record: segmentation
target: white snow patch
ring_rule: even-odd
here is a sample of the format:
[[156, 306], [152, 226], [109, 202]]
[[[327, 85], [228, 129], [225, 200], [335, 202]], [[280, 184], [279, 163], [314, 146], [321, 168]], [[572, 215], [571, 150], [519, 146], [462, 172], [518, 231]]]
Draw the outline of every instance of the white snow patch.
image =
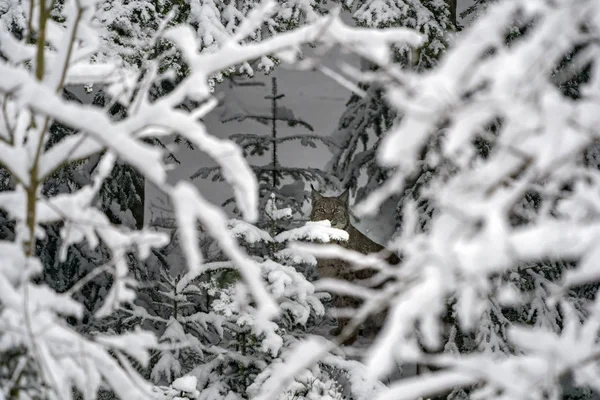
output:
[[324, 220], [322, 221], [309, 221], [304, 226], [280, 233], [273, 239], [277, 242], [280, 242], [304, 240], [324, 242], [327, 243], [333, 241], [346, 241], [349, 239], [349, 235], [346, 231], [330, 227], [332, 223], [328, 220]]
[[197, 384], [197, 379], [195, 376], [191, 376], [187, 375], [176, 379], [172, 384], [172, 387], [177, 390], [188, 393], [193, 393], [197, 392], [196, 388]]

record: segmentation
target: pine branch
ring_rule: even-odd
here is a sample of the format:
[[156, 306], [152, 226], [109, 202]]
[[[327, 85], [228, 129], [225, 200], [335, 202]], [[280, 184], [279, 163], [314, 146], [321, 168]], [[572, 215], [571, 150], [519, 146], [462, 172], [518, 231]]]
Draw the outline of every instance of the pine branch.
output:
[[310, 131], [314, 131], [313, 126], [306, 122], [302, 120], [294, 118], [284, 117], [277, 117], [273, 118], [272, 116], [264, 115], [260, 115], [239, 115], [228, 118], [220, 121], [224, 123], [234, 121], [241, 122], [247, 119], [254, 120], [262, 124], [267, 124], [274, 119], [277, 121], [287, 122], [289, 126], [301, 125]]

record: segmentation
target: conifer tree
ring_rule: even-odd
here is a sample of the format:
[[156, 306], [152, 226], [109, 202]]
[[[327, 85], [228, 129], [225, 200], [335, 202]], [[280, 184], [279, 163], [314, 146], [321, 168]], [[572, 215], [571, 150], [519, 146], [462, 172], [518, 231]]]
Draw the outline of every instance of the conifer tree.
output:
[[[279, 151], [282, 146], [290, 146], [299, 145], [310, 148], [315, 148], [318, 143], [332, 144], [329, 139], [318, 134], [302, 133], [286, 136], [282, 136], [279, 132], [279, 124], [283, 123], [290, 127], [301, 128], [310, 132], [314, 132], [313, 127], [308, 123], [296, 117], [293, 111], [279, 103], [286, 95], [278, 92], [277, 80], [274, 76], [271, 80], [271, 93], [264, 98], [270, 102], [269, 113], [245, 114], [236, 115], [223, 121], [225, 123], [233, 120], [238, 121], [250, 120], [269, 127], [268, 131], [263, 134], [238, 133], [230, 136], [242, 149], [245, 157], [266, 157], [270, 162], [264, 165], [250, 164], [257, 177], [259, 186], [260, 204], [264, 207], [272, 194], [283, 207], [290, 207], [294, 215], [298, 216], [302, 215], [302, 205], [310, 199], [310, 192], [305, 190], [306, 183], [314, 182], [322, 186], [333, 184], [331, 176], [319, 169], [310, 167], [291, 167], [281, 163]], [[219, 181], [224, 179], [218, 167], [203, 167], [191, 176], [192, 179], [201, 178]], [[259, 223], [260, 227], [288, 222], [263, 218]], [[223, 202], [224, 206], [234, 201], [232, 197]]]
[[[268, 227], [264, 229], [240, 220], [232, 219], [228, 224], [230, 230], [259, 265], [269, 291], [280, 305], [283, 312], [267, 329], [261, 331], [253, 316], [254, 304], [244, 302], [238, 274], [231, 262], [221, 254], [215, 254], [204, 266], [204, 273], [192, 280], [185, 275], [174, 278], [165, 273], [161, 278], [161, 299], [151, 315], [142, 307], [133, 307], [126, 311], [127, 319], [151, 322], [159, 332], [162, 349], [158, 351], [152, 369], [151, 378], [159, 386], [155, 389], [168, 398], [176, 392], [177, 380], [187, 376], [195, 381], [193, 388], [204, 398], [218, 399], [245, 398], [259, 393], [274, 373], [274, 368], [293, 351], [296, 344], [310, 336], [322, 320], [324, 313], [323, 300], [329, 296], [325, 293], [318, 293], [306, 276], [313, 277], [316, 261], [313, 257], [285, 247], [287, 241], [326, 241], [330, 238], [343, 239], [336, 229], [309, 222], [305, 226], [281, 231]], [[293, 381], [279, 398], [315, 400], [324, 398], [343, 399], [343, 389], [337, 377], [341, 374], [354, 374], [361, 365], [329, 353], [328, 358], [319, 363]], [[264, 210], [265, 218], [272, 221], [289, 220], [292, 216], [291, 208], [278, 208], [276, 197], [271, 195]], [[378, 384], [364, 385], [358, 376], [354, 387], [350, 386], [351, 397], [361, 399], [378, 388]]]
[[[381, 84], [373, 83], [362, 83], [358, 85], [363, 92], [352, 94], [340, 119], [336, 131], [331, 135], [335, 146], [329, 147], [333, 154], [326, 170], [342, 181], [342, 186], [356, 190], [356, 200], [360, 201], [389, 177], [387, 171], [376, 163], [375, 156], [381, 137], [389, 130], [396, 119], [401, 118], [385, 101]], [[416, 71], [424, 71], [435, 65], [437, 60], [449, 46], [453, 32], [458, 28], [453, 20], [455, 12], [455, 4], [439, 1], [420, 0], [416, 1], [382, 2], [367, 1], [354, 2], [347, 10], [359, 26], [378, 28], [393, 26], [400, 26], [413, 28], [425, 34], [425, 43], [418, 49], [403, 47], [396, 47], [395, 62]], [[365, 72], [376, 72], [379, 68], [374, 64], [363, 60], [360, 68]], [[364, 172], [367, 177], [366, 183], [360, 186], [358, 182]], [[393, 84], [393, 77], [389, 76], [389, 84]]]

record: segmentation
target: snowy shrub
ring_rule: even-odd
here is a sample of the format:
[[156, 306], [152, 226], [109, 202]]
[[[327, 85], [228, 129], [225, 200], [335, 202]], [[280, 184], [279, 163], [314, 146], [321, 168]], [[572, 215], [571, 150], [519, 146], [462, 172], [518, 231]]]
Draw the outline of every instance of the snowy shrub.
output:
[[[177, 282], [188, 280], [185, 276], [172, 280], [165, 277], [164, 292], [169, 318], [153, 316], [136, 307], [131, 313], [137, 317], [157, 323], [164, 327], [159, 343], [166, 347], [160, 351], [152, 371], [152, 378], [155, 383], [163, 385], [182, 376], [195, 377], [200, 398], [242, 398], [256, 395], [264, 389], [263, 385], [272, 383], [273, 373], [284, 360], [293, 356], [296, 346], [311, 335], [324, 320], [325, 308], [320, 300], [329, 298], [325, 293], [316, 293], [313, 285], [304, 275], [315, 263], [314, 259], [292, 249], [284, 249], [281, 238], [322, 240], [333, 239], [346, 232], [316, 224], [281, 232], [274, 239], [270, 233], [244, 221], [230, 220], [228, 224], [230, 230], [253, 257], [259, 267], [268, 292], [277, 304], [282, 313], [269, 324], [263, 327], [256, 323], [256, 304], [248, 301], [239, 275], [230, 261], [205, 262], [205, 272], [182, 287]], [[312, 399], [323, 398], [340, 399], [349, 392], [355, 399], [365, 399], [381, 388], [379, 383], [364, 382], [364, 366], [356, 361], [347, 361], [338, 354], [329, 353], [326, 358], [299, 375], [288, 385], [283, 388], [279, 398]], [[270, 217], [288, 218], [289, 209], [278, 209], [274, 203], [268, 203], [266, 211]], [[168, 398], [174, 387], [174, 383], [170, 386], [160, 386], [158, 390]], [[349, 388], [343, 389], [340, 375], [346, 376], [342, 381], [350, 381]]]
[[[191, 327], [190, 322], [200, 320], [193, 316], [178, 316], [178, 322], [172, 318], [167, 324], [161, 342], [186, 347], [188, 352], [196, 348], [199, 355], [192, 364], [189, 355], [182, 355], [179, 350], [163, 350], [153, 372], [157, 383], [162, 375], [169, 379], [186, 374], [198, 378], [198, 388], [202, 398], [215, 398], [245, 397], [251, 389], [260, 385], [260, 377], [266, 367], [286, 354], [288, 348], [304, 334], [309, 325], [324, 315], [324, 308], [313, 286], [299, 270], [306, 268], [303, 258], [287, 258], [282, 262], [275, 261], [276, 243], [270, 233], [244, 221], [230, 219], [228, 226], [231, 233], [240, 239], [240, 243], [253, 257], [259, 269], [267, 291], [277, 304], [282, 314], [267, 325], [258, 325], [256, 319], [256, 304], [248, 301], [245, 295], [246, 290], [230, 261], [217, 261], [205, 264], [209, 272], [207, 277], [201, 276], [184, 288], [180, 296], [171, 295], [172, 299], [179, 296], [177, 310], [181, 313], [185, 302], [197, 310], [199, 305], [207, 304], [203, 319], [212, 315], [213, 336], [207, 335], [207, 325]], [[269, 201], [266, 211], [270, 218], [288, 218], [290, 209], [279, 209]], [[199, 300], [190, 301], [190, 295], [198, 295], [200, 290], [202, 296]], [[311, 385], [305, 378], [304, 391], [310, 391]], [[323, 391], [332, 390], [330, 381]]]
[[[241, 64], [273, 53], [291, 59], [297, 56], [298, 46], [306, 41], [331, 45], [340, 41], [365, 52], [374, 51], [385, 54], [390, 42], [419, 43], [418, 34], [401, 29], [383, 32], [359, 31], [344, 26], [337, 17], [311, 18], [310, 23], [294, 31], [278, 34], [257, 43], [239, 44], [261, 26], [264, 19], [277, 13], [274, 3], [261, 4], [230, 36], [222, 38], [220, 50], [199, 53], [196, 32], [186, 23], [167, 28], [167, 21], [160, 21], [158, 28], [142, 41], [150, 47], [165, 40], [177, 49], [188, 71], [174, 89], [158, 99], [149, 95], [153, 88], [170, 77], [162, 71], [160, 58], [127, 65], [108, 39], [100, 2], [52, 1], [2, 3], [0, 37], [0, 162], [3, 176], [11, 183], [0, 194], [0, 206], [14, 236], [0, 241], [0, 352], [9, 361], [1, 367], [2, 396], [71, 399], [75, 393], [93, 399], [101, 387], [125, 399], [145, 399], [151, 396], [151, 386], [137, 371], [150, 363], [149, 350], [158, 346], [156, 335], [137, 328], [117, 333], [81, 334], [70, 322], [82, 320], [83, 305], [72, 297], [81, 287], [76, 284], [61, 294], [35, 279], [44, 271], [35, 242], [46, 236], [45, 225], [58, 224], [63, 245], [55, 261], [65, 260], [73, 246], [84, 242], [92, 249], [101, 243], [106, 249], [106, 262], [92, 269], [90, 277], [109, 272], [111, 283], [93, 317], [100, 320], [135, 301], [138, 283], [129, 269], [129, 258], [146, 259], [152, 250], [166, 245], [168, 236], [146, 229], [131, 229], [130, 220], [112, 221], [96, 206], [106, 178], [121, 162], [135, 168], [149, 182], [168, 195], [174, 207], [188, 271], [175, 285], [177, 295], [206, 270], [196, 237], [197, 221], [214, 237], [243, 280], [237, 285], [239, 304], [251, 304], [246, 322], [253, 333], [279, 339], [272, 320], [279, 313], [278, 300], [288, 308], [290, 321], [303, 321], [307, 308], [318, 304], [301, 294], [288, 300], [287, 282], [300, 278], [291, 271], [275, 272], [253, 260], [236, 243], [222, 210], [206, 201], [195, 187], [186, 182], [168, 183], [164, 149], [151, 146], [146, 140], [178, 133], [216, 160], [232, 188], [242, 216], [251, 223], [257, 216], [257, 182], [236, 144], [209, 136], [200, 120], [217, 103], [210, 95], [209, 77]], [[46, 181], [62, 167], [83, 165], [93, 155], [98, 163], [90, 181], [63, 193], [41, 192]], [[82, 105], [63, 92], [65, 87], [83, 84], [102, 86], [112, 101], [128, 109], [122, 119], [115, 121], [105, 107]], [[73, 133], [51, 144], [49, 130], [55, 121], [72, 129]], [[178, 318], [169, 319], [163, 343], [172, 344], [168, 338], [183, 338]], [[133, 26], [122, 13], [123, 31], [140, 29], [146, 16], [142, 10]], [[180, 107], [189, 98], [200, 105], [190, 110]], [[265, 349], [275, 351], [282, 343], [266, 340]], [[178, 373], [172, 362], [159, 373]], [[199, 326], [216, 321], [193, 320]], [[283, 291], [270, 294], [268, 285]], [[266, 282], [262, 273], [269, 270]], [[111, 17], [119, 17], [117, 8]]]

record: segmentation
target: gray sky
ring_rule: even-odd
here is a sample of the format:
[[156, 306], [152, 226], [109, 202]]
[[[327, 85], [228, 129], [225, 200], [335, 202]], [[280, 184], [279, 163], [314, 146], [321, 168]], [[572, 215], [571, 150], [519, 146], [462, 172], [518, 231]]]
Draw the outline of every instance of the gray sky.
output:
[[[308, 71], [295, 71], [280, 67], [269, 75], [258, 73], [253, 82], [259, 81], [265, 83], [264, 87], [231, 87], [226, 83], [217, 86], [216, 91], [224, 97], [223, 105], [218, 107], [205, 118], [205, 123], [209, 133], [222, 139], [237, 133], [270, 134], [270, 127], [253, 121], [221, 123], [222, 119], [237, 113], [269, 115], [271, 103], [263, 97], [269, 95], [271, 90], [271, 77], [276, 76], [279, 92], [286, 95], [279, 103], [291, 109], [297, 118], [304, 120], [313, 126], [315, 134], [328, 135], [336, 129], [338, 121], [344, 110], [344, 106], [352, 93], [321, 73]], [[279, 152], [280, 164], [298, 168], [307, 166], [323, 168], [332, 154], [322, 145], [315, 149], [289, 143], [281, 146]], [[203, 152], [180, 148], [177, 154], [182, 163], [169, 174], [173, 180], [187, 179], [201, 167], [217, 165]], [[219, 204], [231, 195], [231, 191], [225, 183], [214, 183], [208, 180], [194, 179], [194, 183], [208, 200]], [[282, 137], [291, 135], [311, 132], [301, 127], [289, 127], [281, 122], [278, 126], [278, 134]], [[264, 164], [269, 161], [265, 158], [261, 159], [251, 158], [250, 163]], [[147, 196], [152, 197], [152, 188], [147, 188]], [[349, 61], [358, 61], [346, 56]]]

